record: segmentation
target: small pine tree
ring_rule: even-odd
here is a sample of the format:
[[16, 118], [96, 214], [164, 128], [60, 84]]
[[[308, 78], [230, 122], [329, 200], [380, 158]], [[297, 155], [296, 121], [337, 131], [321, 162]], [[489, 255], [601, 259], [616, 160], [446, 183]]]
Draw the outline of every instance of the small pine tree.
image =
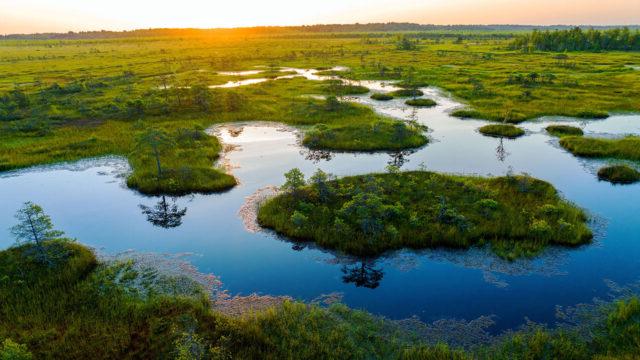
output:
[[63, 239], [64, 232], [55, 229], [50, 217], [44, 213], [42, 207], [31, 202], [26, 202], [21, 209], [18, 210], [15, 216], [18, 221], [16, 225], [11, 228], [11, 233], [16, 239], [17, 245], [28, 244], [32, 244], [35, 251], [37, 260], [52, 265], [56, 255], [52, 249], [48, 248], [45, 243], [52, 240], [59, 240]]

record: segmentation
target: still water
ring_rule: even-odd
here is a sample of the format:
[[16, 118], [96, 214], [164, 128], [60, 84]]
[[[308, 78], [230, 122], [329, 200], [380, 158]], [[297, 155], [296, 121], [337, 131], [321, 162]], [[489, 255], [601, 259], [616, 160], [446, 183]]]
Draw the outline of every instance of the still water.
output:
[[[76, 163], [33, 168], [0, 174], [0, 248], [13, 244], [8, 229], [14, 222], [13, 215], [23, 202], [32, 201], [43, 206], [58, 227], [82, 242], [106, 252], [117, 252], [131, 249], [142, 252], [193, 253], [191, 259], [200, 271], [219, 275], [229, 293], [285, 295], [308, 301], [323, 295], [339, 293], [346, 304], [395, 319], [418, 315], [423, 321], [451, 318], [471, 320], [483, 315], [495, 315], [493, 332], [515, 327], [528, 319], [553, 324], [555, 305], [573, 305], [607, 295], [606, 279], [623, 284], [637, 280], [640, 272], [640, 185], [616, 186], [598, 180], [595, 172], [604, 161], [578, 159], [561, 149], [557, 140], [545, 133], [544, 128], [549, 123], [566, 123], [581, 126], [587, 135], [616, 136], [640, 133], [640, 115], [615, 115], [605, 120], [589, 121], [549, 117], [522, 124], [528, 135], [516, 140], [503, 140], [482, 136], [476, 130], [486, 122], [452, 118], [448, 113], [461, 105], [435, 88], [425, 88], [425, 96], [437, 100], [438, 106], [428, 109], [409, 108], [400, 100], [378, 102], [365, 95], [347, 99], [372, 106], [380, 113], [404, 119], [413, 119], [429, 127], [430, 144], [412, 153], [340, 153], [312, 152], [299, 145], [299, 134], [295, 129], [260, 122], [219, 126], [209, 130], [234, 148], [225, 154], [225, 161], [241, 184], [226, 193], [175, 198], [147, 197], [126, 188], [123, 177], [129, 169], [126, 160], [117, 157], [85, 160]], [[382, 171], [390, 163], [401, 165], [403, 170], [423, 168], [433, 171], [461, 174], [496, 175], [525, 172], [550, 182], [569, 200], [586, 209], [596, 220], [593, 225], [598, 235], [595, 243], [576, 249], [551, 249], [538, 258], [510, 263], [500, 260], [480, 248], [467, 251], [430, 250], [418, 252], [402, 251], [374, 261], [347, 259], [307, 246], [291, 243], [271, 233], [247, 231], [238, 213], [246, 198], [265, 186], [283, 184], [283, 173], [296, 166], [308, 176], [319, 168], [340, 176]], [[176, 206], [172, 227], [163, 227], [148, 221], [141, 206], [151, 208], [158, 205]], [[365, 86], [381, 91], [392, 91], [394, 86], [381, 82], [365, 82]], [[322, 79], [312, 71], [301, 70], [297, 73], [312, 79]]]

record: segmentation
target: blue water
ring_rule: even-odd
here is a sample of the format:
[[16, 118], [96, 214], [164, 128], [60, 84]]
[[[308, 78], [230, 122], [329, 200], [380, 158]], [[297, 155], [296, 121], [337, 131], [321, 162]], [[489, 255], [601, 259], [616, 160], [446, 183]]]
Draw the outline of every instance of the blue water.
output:
[[[442, 318], [473, 319], [483, 315], [495, 315], [494, 331], [520, 326], [527, 319], [553, 324], [555, 305], [574, 305], [606, 294], [605, 278], [624, 284], [637, 280], [640, 270], [640, 185], [618, 186], [598, 181], [595, 172], [605, 161], [581, 160], [564, 151], [543, 129], [548, 123], [573, 123], [582, 127], [588, 135], [618, 136], [629, 133], [640, 134], [640, 115], [617, 115], [605, 120], [582, 122], [564, 118], [546, 118], [523, 124], [528, 135], [516, 140], [501, 140], [483, 136], [476, 131], [485, 122], [452, 118], [447, 113], [461, 105], [434, 89], [426, 89], [427, 95], [440, 103], [436, 108], [412, 110], [398, 100], [378, 103], [364, 96], [351, 99], [375, 107], [378, 112], [401, 118], [413, 118], [429, 127], [430, 144], [406, 157], [402, 169], [425, 168], [429, 170], [462, 174], [499, 175], [524, 172], [552, 183], [567, 199], [588, 210], [597, 220], [593, 225], [599, 234], [595, 243], [576, 249], [551, 249], [537, 259], [507, 263], [479, 249], [467, 251], [430, 250], [419, 252], [401, 252], [365, 265], [370, 275], [381, 272], [383, 278], [360, 287], [343, 281], [344, 271], [362, 269], [360, 262], [308, 247], [302, 249], [268, 232], [250, 233], [237, 213], [247, 197], [265, 186], [282, 184], [285, 171], [297, 166], [308, 176], [318, 168], [339, 175], [346, 175], [382, 171], [393, 158], [391, 154], [332, 154], [331, 159], [312, 160], [308, 151], [298, 145], [296, 131], [285, 127], [274, 127], [259, 123], [235, 124], [235, 128], [244, 127], [239, 136], [231, 137], [227, 126], [211, 129], [226, 143], [240, 146], [225, 156], [240, 184], [230, 191], [220, 194], [166, 198], [166, 202], [188, 209], [179, 227], [163, 228], [149, 223], [138, 205], [152, 206], [163, 198], [143, 196], [125, 187], [122, 176], [128, 169], [126, 160], [118, 158], [91, 159], [72, 164], [33, 168], [0, 175], [0, 248], [13, 244], [8, 229], [14, 222], [13, 215], [23, 202], [32, 201], [43, 206], [58, 228], [82, 242], [107, 252], [116, 252], [132, 249], [143, 252], [194, 253], [192, 260], [200, 271], [219, 275], [229, 293], [246, 295], [254, 293], [290, 296], [308, 301], [324, 294], [342, 293], [345, 304], [396, 319], [417, 315], [426, 322]], [[384, 90], [380, 83], [368, 83]]]

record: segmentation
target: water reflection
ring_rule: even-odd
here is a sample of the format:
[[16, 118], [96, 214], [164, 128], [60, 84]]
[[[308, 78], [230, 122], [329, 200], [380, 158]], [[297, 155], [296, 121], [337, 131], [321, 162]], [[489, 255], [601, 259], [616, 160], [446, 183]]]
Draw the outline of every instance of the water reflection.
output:
[[371, 289], [375, 289], [379, 286], [384, 274], [381, 268], [375, 268], [375, 261], [369, 260], [363, 260], [358, 263], [360, 264], [350, 265], [344, 265], [341, 270], [343, 274], [342, 279], [344, 283], [352, 283], [357, 287], [363, 287]]
[[404, 164], [410, 161], [408, 157], [416, 152], [415, 150], [405, 150], [403, 151], [398, 151], [390, 153], [390, 160], [386, 163], [390, 166], [391, 166], [395, 167], [399, 169], [403, 167]]
[[166, 196], [162, 196], [160, 200], [152, 207], [141, 204], [139, 204], [139, 208], [142, 210], [142, 214], [146, 215], [147, 221], [156, 226], [163, 228], [172, 228], [179, 227], [182, 223], [182, 218], [186, 215], [187, 207], [180, 209], [176, 203], [175, 198], [170, 205], [167, 201]]
[[305, 156], [305, 160], [307, 160], [311, 161], [315, 164], [316, 164], [324, 160], [324, 161], [328, 161], [332, 160], [333, 156], [331, 152], [326, 150], [302, 150], [301, 149], [300, 154]]
[[504, 146], [504, 140], [505, 139], [501, 138], [499, 140], [499, 144], [496, 149], [496, 155], [497, 159], [501, 162], [504, 162], [509, 155], [510, 155], [506, 150]]

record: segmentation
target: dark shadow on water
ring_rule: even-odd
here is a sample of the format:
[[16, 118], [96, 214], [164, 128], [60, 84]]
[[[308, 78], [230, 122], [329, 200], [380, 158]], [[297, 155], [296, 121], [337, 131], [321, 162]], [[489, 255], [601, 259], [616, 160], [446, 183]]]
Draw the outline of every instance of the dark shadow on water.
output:
[[381, 268], [376, 268], [375, 265], [376, 265], [375, 261], [367, 260], [360, 260], [359, 263], [352, 265], [344, 265], [341, 270], [344, 275], [343, 275], [342, 279], [345, 284], [352, 283], [357, 287], [363, 287], [371, 289], [375, 289], [379, 286], [384, 274]]
[[176, 203], [175, 198], [170, 205], [167, 201], [166, 196], [162, 196], [160, 200], [152, 207], [141, 204], [139, 206], [143, 214], [147, 216], [147, 221], [155, 226], [167, 229], [178, 227], [182, 224], [182, 219], [186, 214], [188, 208], [179, 208]]

